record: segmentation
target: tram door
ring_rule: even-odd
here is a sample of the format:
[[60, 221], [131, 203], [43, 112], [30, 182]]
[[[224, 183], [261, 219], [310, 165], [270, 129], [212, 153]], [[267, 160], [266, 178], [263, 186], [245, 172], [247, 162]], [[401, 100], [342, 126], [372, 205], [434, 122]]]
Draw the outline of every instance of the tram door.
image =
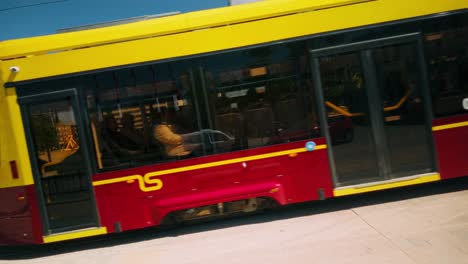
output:
[[97, 215], [91, 179], [90, 162], [88, 158], [84, 135], [83, 123], [77, 111], [76, 90], [68, 90], [63, 92], [56, 92], [40, 95], [28, 96], [20, 98], [29, 144], [31, 162], [34, 174], [43, 223], [44, 236], [57, 233], [98, 226]]
[[330, 163], [336, 187], [390, 180], [433, 172], [435, 168], [430, 121], [429, 98], [421, 49], [417, 34], [366, 42], [312, 51], [315, 84], [317, 92], [324, 102], [322, 109], [322, 123], [327, 124], [325, 134], [328, 139]]

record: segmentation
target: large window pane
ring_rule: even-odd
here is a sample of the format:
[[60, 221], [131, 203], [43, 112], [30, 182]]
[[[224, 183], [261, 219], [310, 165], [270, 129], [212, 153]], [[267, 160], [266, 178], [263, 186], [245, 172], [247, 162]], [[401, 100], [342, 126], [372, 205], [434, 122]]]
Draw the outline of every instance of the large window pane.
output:
[[231, 143], [222, 142], [219, 147], [215, 145], [213, 151], [217, 153], [227, 151], [237, 150], [306, 139], [320, 136], [311, 85], [308, 76], [308, 64], [305, 47], [301, 45], [291, 44], [259, 48], [209, 57], [203, 60], [203, 65], [205, 90], [208, 94], [210, 126], [214, 129], [229, 135], [232, 139]]
[[83, 151], [77, 129], [77, 124], [75, 118], [75, 113], [70, 100], [63, 100], [37, 104], [29, 106], [29, 119], [34, 147], [36, 154], [35, 158], [40, 176], [40, 180], [49, 228], [54, 231], [82, 225], [92, 225], [94, 220], [88, 172], [84, 166]]
[[371, 120], [369, 105], [368, 86], [364, 77], [364, 71], [359, 51], [351, 53], [335, 55], [324, 57], [319, 59], [321, 75], [322, 86], [327, 114], [328, 128], [333, 150], [333, 156], [335, 167], [338, 186], [374, 181], [382, 179], [380, 174], [375, 143], [375, 135]]
[[382, 100], [382, 110], [384, 127], [389, 154], [389, 159], [392, 178], [425, 173], [432, 171], [432, 163], [427, 116], [425, 112], [425, 103], [422, 93], [421, 84], [418, 77], [419, 67], [414, 45], [408, 44], [404, 45], [396, 45], [375, 49], [375, 61], [378, 83]]
[[[192, 95], [188, 67], [182, 64], [167, 63], [99, 74], [95, 76], [95, 86], [87, 90], [87, 101], [91, 119], [91, 126], [99, 169], [131, 167], [180, 159], [200, 155], [195, 146], [185, 146], [189, 140], [197, 141], [197, 133], [192, 137], [183, 139], [180, 135], [199, 130], [197, 120], [194, 102]], [[166, 126], [165, 134], [161, 136], [161, 126]], [[167, 140], [163, 137], [171, 136], [173, 140]]]
[[[458, 21], [462, 23], [447, 25], [442, 23], [432, 25], [429, 32], [425, 36], [425, 43], [429, 66], [430, 85], [432, 89], [433, 108], [435, 117], [441, 117], [466, 113], [468, 112], [462, 108], [462, 100], [468, 97], [468, 30], [467, 21]], [[438, 30], [439, 27], [444, 28], [450, 27], [450, 30]]]

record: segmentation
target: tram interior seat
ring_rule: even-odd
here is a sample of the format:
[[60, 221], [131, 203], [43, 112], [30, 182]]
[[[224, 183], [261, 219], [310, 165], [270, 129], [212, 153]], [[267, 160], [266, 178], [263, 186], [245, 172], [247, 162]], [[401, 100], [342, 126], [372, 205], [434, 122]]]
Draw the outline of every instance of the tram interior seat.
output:
[[229, 113], [224, 113], [216, 115], [215, 118], [216, 129], [217, 129], [229, 135], [234, 137], [234, 143], [231, 149], [241, 149], [246, 147], [245, 138], [245, 134], [244, 119], [243, 115], [239, 112], [227, 112]]
[[283, 130], [296, 130], [301, 128], [301, 126], [304, 122], [304, 108], [302, 102], [303, 101], [296, 98], [286, 98], [288, 99], [281, 100], [276, 104], [275, 109], [277, 120], [279, 124], [279, 128]]
[[274, 133], [274, 117], [273, 112], [271, 108], [268, 104], [263, 104], [259, 107], [249, 108], [245, 111], [245, 123], [249, 146], [257, 146], [264, 145]]

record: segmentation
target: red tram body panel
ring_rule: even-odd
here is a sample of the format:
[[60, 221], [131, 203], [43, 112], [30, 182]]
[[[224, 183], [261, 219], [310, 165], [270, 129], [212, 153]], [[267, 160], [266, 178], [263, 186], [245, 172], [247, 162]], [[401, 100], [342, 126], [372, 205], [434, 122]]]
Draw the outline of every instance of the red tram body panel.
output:
[[[333, 186], [328, 167], [322, 164], [329, 164], [323, 137], [315, 141], [320, 149], [309, 152], [305, 150], [306, 141], [261, 148], [233, 153], [198, 158], [107, 173], [99, 174], [93, 176], [97, 201], [102, 223], [110, 232], [114, 231], [116, 222], [121, 226], [121, 230], [127, 230], [160, 224], [163, 218], [171, 212], [213, 204], [246, 199], [256, 197], [270, 197], [282, 205], [319, 199], [319, 190], [322, 190], [325, 199], [333, 196]], [[149, 173], [162, 171], [167, 173], [157, 177], [160, 181], [161, 189], [154, 191], [144, 191], [139, 184], [147, 185], [144, 178]], [[125, 180], [131, 175], [138, 175], [138, 180]], [[111, 183], [105, 183], [106, 180], [116, 181]], [[175, 169], [181, 172], [170, 172]], [[150, 177], [146, 181], [151, 181]]]
[[27, 244], [42, 243], [42, 229], [36, 197], [36, 193], [33, 185], [26, 186], [5, 188], [0, 190], [0, 200], [2, 204], [0, 211], [0, 224], [2, 228], [0, 231], [0, 244], [4, 245]]
[[463, 115], [447, 118], [433, 120], [433, 129], [435, 144], [439, 165], [440, 174], [443, 179], [447, 179], [461, 177], [468, 175], [468, 115]]

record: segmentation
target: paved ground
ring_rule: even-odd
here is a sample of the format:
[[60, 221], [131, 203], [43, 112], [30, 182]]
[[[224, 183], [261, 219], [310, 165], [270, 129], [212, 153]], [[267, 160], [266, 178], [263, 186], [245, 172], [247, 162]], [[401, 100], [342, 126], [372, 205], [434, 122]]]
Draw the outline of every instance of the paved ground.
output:
[[307, 203], [260, 214], [186, 226], [167, 231], [145, 230], [104, 237], [37, 247], [0, 248], [0, 263], [65, 263], [69, 264], [80, 263], [240, 263], [341, 263], [468, 263], [468, 179], [459, 180], [374, 193], [319, 202]]

